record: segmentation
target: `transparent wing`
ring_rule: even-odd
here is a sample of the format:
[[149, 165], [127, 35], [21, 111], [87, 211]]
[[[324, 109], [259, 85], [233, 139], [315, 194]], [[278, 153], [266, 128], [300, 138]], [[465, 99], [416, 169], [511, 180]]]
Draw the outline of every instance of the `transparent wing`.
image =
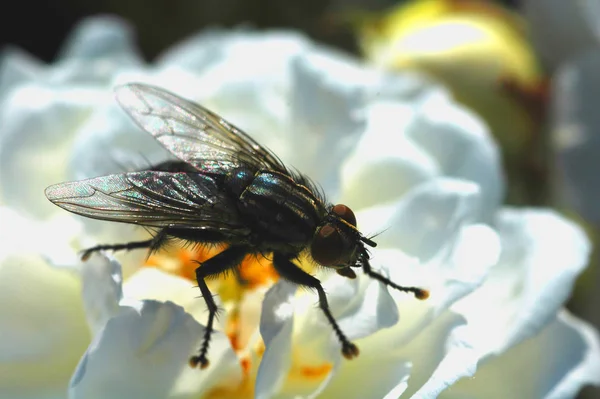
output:
[[150, 171], [128, 173], [104, 176], [80, 181], [63, 183], [48, 187], [45, 192], [48, 199], [55, 204], [68, 211], [91, 218], [136, 224], [155, 227], [165, 227], [174, 226], [186, 228], [226, 230], [232, 234], [246, 235], [248, 231], [238, 218], [235, 206], [219, 188], [217, 181], [212, 177], [196, 173], [177, 173]]
[[268, 169], [287, 172], [286, 168], [276, 156], [261, 146], [245, 133], [219, 116], [205, 108], [158, 87], [137, 83], [120, 86], [115, 89], [117, 101], [141, 128], [152, 134], [159, 142], [178, 158], [203, 171], [229, 169], [244, 165], [257, 169]]

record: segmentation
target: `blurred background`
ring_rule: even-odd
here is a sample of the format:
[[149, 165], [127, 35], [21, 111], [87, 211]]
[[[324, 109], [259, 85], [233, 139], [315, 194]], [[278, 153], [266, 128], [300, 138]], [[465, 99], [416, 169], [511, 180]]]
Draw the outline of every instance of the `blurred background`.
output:
[[[211, 26], [232, 27], [246, 24], [259, 28], [293, 28], [304, 32], [313, 38], [352, 51], [357, 51], [356, 38], [350, 25], [341, 24], [343, 19], [356, 12], [381, 12], [405, 2], [389, 0], [179, 0], [155, 0], [151, 2], [140, 0], [121, 1], [117, 0], [24, 0], [11, 3], [11, 10], [0, 14], [0, 40], [2, 45], [11, 44], [25, 49], [43, 60], [52, 60], [64, 38], [77, 22], [86, 16], [104, 13], [120, 15], [128, 20], [135, 26], [141, 48], [149, 59], [173, 43], [203, 28]], [[503, 0], [503, 5], [515, 7], [519, 0]]]
[[[93, 0], [22, 0], [11, 3], [11, 9], [0, 13], [0, 48], [18, 47], [47, 62], [53, 61], [70, 30], [87, 15], [108, 14], [121, 16], [133, 25], [143, 54], [149, 62], [164, 49], [206, 27], [290, 28], [301, 31], [318, 41], [354, 54], [379, 67], [391, 69], [415, 69], [430, 75], [450, 88], [457, 99], [477, 113], [486, 121], [502, 147], [508, 181], [507, 203], [522, 206], [552, 206], [581, 224], [596, 244], [600, 243], [600, 209], [596, 165], [600, 163], [600, 143], [596, 127], [595, 98], [600, 94], [600, 83], [592, 79], [600, 60], [595, 54], [600, 47], [600, 35], [596, 31], [595, 23], [585, 24], [587, 16], [569, 9], [569, 0], [425, 0], [415, 1], [371, 0], [170, 0]], [[589, 268], [580, 278], [569, 307], [575, 313], [600, 327], [600, 274], [598, 270], [599, 255], [597, 249], [591, 259]], [[468, 27], [473, 34], [455, 42], [442, 34], [451, 23]], [[600, 398], [600, 390], [588, 388], [581, 394], [581, 398]], [[442, 32], [434, 42], [436, 49], [428, 48], [427, 33]], [[587, 12], [600, 18], [600, 5], [596, 6], [590, 0]], [[495, 71], [486, 68], [485, 60], [496, 59], [501, 67]]]

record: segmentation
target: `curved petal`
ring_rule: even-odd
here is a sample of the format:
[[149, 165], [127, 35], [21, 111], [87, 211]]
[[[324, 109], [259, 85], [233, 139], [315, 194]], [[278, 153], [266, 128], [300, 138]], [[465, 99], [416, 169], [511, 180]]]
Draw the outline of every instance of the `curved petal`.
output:
[[[492, 270], [483, 287], [453, 307], [467, 318], [471, 327], [476, 330], [481, 331], [476, 346], [482, 350], [482, 355], [488, 352], [501, 352], [534, 335], [548, 323], [569, 296], [575, 279], [586, 264], [590, 249], [590, 245], [585, 235], [576, 225], [551, 211], [505, 209], [499, 215], [497, 223], [503, 249], [499, 262]], [[496, 309], [493, 313], [488, 309]]]
[[260, 332], [266, 348], [262, 358], [256, 378], [255, 393], [254, 397], [258, 399], [264, 399], [272, 397], [274, 393], [278, 391], [283, 383], [291, 365], [292, 334], [294, 321], [294, 306], [291, 302], [298, 286], [284, 281], [280, 281], [268, 290], [264, 298], [260, 324]]
[[43, 85], [27, 84], [11, 91], [5, 99], [5, 104], [0, 110], [0, 186], [3, 203], [28, 215], [44, 218], [58, 210], [44, 198], [45, 187], [62, 180], [66, 173], [68, 155], [70, 150], [68, 143], [81, 123], [93, 108], [109, 100], [104, 90], [89, 88], [73, 88], [57, 91]]
[[[401, 298], [395, 294], [400, 315], [400, 320], [398, 324], [389, 329], [383, 330], [361, 341], [361, 350], [378, 354], [378, 361], [391, 363], [391, 370], [404, 369], [398, 375], [385, 377], [386, 373], [377, 378], [388, 378], [388, 382], [383, 386], [390, 392], [387, 397], [391, 398], [407, 389], [413, 393], [423, 384], [427, 382], [426, 390], [434, 390], [427, 397], [433, 397], [453, 381], [459, 378], [465, 370], [474, 371], [478, 356], [468, 338], [457, 334], [464, 326], [465, 318], [461, 315], [448, 309], [451, 305], [479, 287], [492, 266], [496, 263], [500, 249], [499, 239], [489, 227], [481, 225], [473, 225], [464, 228], [459, 234], [455, 244], [450, 252], [439, 265], [423, 265], [419, 268], [412, 266], [409, 258], [396, 256], [397, 262], [391, 262], [396, 250], [377, 251], [375, 259], [385, 259], [384, 263], [394, 265], [386, 270], [390, 270], [390, 279], [404, 285], [418, 285], [424, 281], [429, 282], [431, 295], [426, 301], [419, 301], [407, 295]], [[480, 250], [475, 253], [471, 249], [475, 246]], [[380, 253], [385, 256], [380, 258]]]
[[[137, 53], [137, 47], [134, 43], [134, 33], [132, 27], [124, 20], [114, 16], [98, 16], [85, 19], [78, 23], [67, 39], [62, 45], [58, 58], [62, 61], [69, 59], [78, 59], [87, 60], [103, 58], [117, 59], [121, 56], [129, 58]], [[118, 62], [124, 62], [120, 58]], [[86, 71], [87, 74], [94, 71]]]
[[404, 137], [404, 132], [410, 122], [414, 117], [414, 109], [410, 105], [394, 102], [379, 102], [368, 107], [366, 111], [366, 125], [365, 130], [354, 150], [349, 154], [342, 164], [341, 185], [341, 197], [356, 210], [383, 203], [398, 200], [413, 187], [438, 175], [439, 169], [434, 160], [426, 152]]
[[118, 71], [128, 68], [141, 66], [144, 60], [138, 52], [133, 40], [133, 33], [131, 27], [125, 21], [113, 16], [101, 16], [85, 19], [78, 24], [63, 45], [59, 52], [59, 61], [48, 69], [47, 79], [54, 84], [107, 84]]
[[[406, 387], [411, 371], [410, 362], [403, 358], [385, 353], [370, 354], [363, 351], [358, 359], [348, 361], [343, 359], [338, 370], [322, 393], [322, 397], [327, 398], [335, 397], [352, 399], [377, 398], [395, 399], [399, 397]], [[386, 396], [390, 391], [394, 391], [391, 395]]]
[[[338, 167], [346, 155], [356, 144], [357, 138], [363, 130], [366, 122], [364, 115], [359, 114], [364, 104], [366, 93], [364, 83], [367, 74], [354, 60], [332, 52], [326, 54], [313, 51], [298, 57], [292, 64], [291, 110], [288, 129], [290, 129], [288, 153], [284, 160], [328, 189], [332, 194], [337, 192], [339, 185]], [[304, 151], [296, 151], [300, 147]]]
[[[373, 377], [383, 381], [381, 385], [373, 385], [369, 386], [381, 392], [380, 397], [393, 398], [402, 393], [402, 397], [411, 397], [417, 389], [432, 377], [432, 371], [443, 361], [449, 350], [447, 339], [449, 334], [464, 324], [464, 320], [461, 316], [451, 312], [446, 312], [439, 315], [426, 326], [422, 326], [414, 338], [404, 345], [400, 346], [392, 344], [387, 345], [388, 350], [381, 352], [382, 357], [376, 360], [394, 364], [390, 371], [393, 374], [389, 375], [387, 370], [377, 368], [379, 372]], [[458, 360], [468, 353], [464, 351], [454, 357]], [[424, 396], [415, 396], [415, 397], [432, 398], [436, 395]], [[453, 370], [453, 367], [446, 367]], [[380, 338], [385, 342], [384, 338]]]
[[227, 337], [222, 333], [214, 332], [211, 341], [210, 354], [212, 362], [208, 368], [202, 371], [190, 369], [188, 365], [189, 356], [197, 349], [205, 329], [180, 307], [170, 302], [163, 303], [149, 300], [138, 302], [134, 307], [123, 307], [118, 315], [108, 320], [102, 331], [97, 335], [79, 364], [70, 384], [69, 398], [131, 398], [135, 397], [154, 398], [197, 398], [204, 392], [222, 385], [233, 384], [241, 380], [241, 369], [236, 356], [231, 349]]
[[42, 62], [19, 48], [8, 47], [0, 51], [0, 93], [9, 93], [12, 89], [35, 79], [43, 73], [44, 67]]
[[123, 277], [120, 264], [115, 260], [102, 255], [93, 255], [82, 269], [83, 291], [83, 298], [87, 319], [93, 333], [96, 334], [102, 330], [110, 318], [116, 315], [120, 312], [119, 304], [123, 297], [122, 286]]
[[[355, 363], [359, 368], [378, 351], [361, 352], [359, 358], [349, 361], [342, 358], [340, 343], [318, 305], [317, 295], [311, 292], [305, 292], [298, 296], [295, 301], [295, 321], [294, 348], [302, 348], [302, 351], [292, 350], [293, 364], [282, 392], [283, 397], [319, 397], [324, 389], [328, 389], [329, 383], [338, 373], [338, 368], [347, 362]], [[339, 326], [349, 340], [354, 341], [362, 349], [361, 338], [387, 327], [394, 325], [398, 319], [396, 304], [383, 285], [376, 281], [363, 277], [348, 282], [346, 278], [334, 276], [325, 281], [323, 285], [326, 292], [331, 311]]]
[[270, 149], [284, 160], [290, 150], [286, 143], [292, 127], [289, 123], [293, 60], [302, 55], [311, 44], [303, 37], [294, 32], [276, 31], [265, 34], [253, 31], [239, 30], [234, 32], [224, 31], [211, 31], [197, 35], [174, 47], [159, 59], [158, 65], [165, 68], [175, 68], [195, 75], [197, 79], [193, 86], [195, 92], [192, 98], [213, 110], [249, 134], [264, 146]]
[[78, 180], [105, 174], [120, 173], [133, 170], [141, 170], [169, 158], [170, 154], [148, 133], [138, 128], [120, 107], [110, 98], [110, 102], [102, 107], [96, 107], [95, 111], [79, 127], [69, 155], [69, 169], [64, 172], [67, 179]]
[[[202, 297], [198, 297], [199, 290], [196, 283], [191, 280], [172, 275], [158, 269], [146, 267], [140, 269], [130, 276], [125, 282], [123, 287], [124, 295], [129, 298], [134, 298], [138, 300], [147, 299], [151, 299], [165, 302], [169, 301], [184, 308], [187, 313], [193, 316], [195, 320], [202, 324], [206, 324], [208, 316], [208, 310], [205, 302]], [[215, 297], [215, 302], [217, 306], [221, 306], [220, 299]]]
[[[215, 29], [206, 31], [191, 37], [170, 48], [157, 59], [157, 67], [163, 67], [175, 65], [199, 75], [203, 74], [219, 65], [226, 66], [231, 62], [237, 71], [234, 76], [241, 74], [257, 77], [280, 76], [282, 72], [287, 73], [292, 59], [303, 52], [310, 46], [310, 42], [303, 36], [291, 31], [281, 31], [261, 32], [244, 29], [229, 31]], [[244, 64], [244, 69], [238, 66]]]
[[474, 182], [480, 187], [482, 201], [480, 221], [491, 222], [495, 211], [500, 205], [504, 196], [504, 184], [499, 151], [486, 126], [473, 114], [452, 101], [448, 93], [442, 90], [431, 90], [419, 99], [415, 120], [408, 128], [407, 136], [416, 143], [424, 148], [436, 161], [444, 176], [459, 178]]
[[430, 261], [440, 254], [440, 249], [447, 248], [453, 241], [460, 230], [475, 219], [480, 208], [479, 187], [469, 182], [455, 179], [438, 178], [429, 180], [413, 189], [394, 205], [369, 209], [359, 213], [357, 217], [362, 232], [382, 232], [377, 237], [378, 248], [399, 248], [409, 256], [416, 257], [423, 263]]
[[534, 336], [547, 326], [569, 294], [575, 277], [585, 264], [589, 250], [589, 243], [581, 231], [573, 224], [549, 211], [520, 211], [507, 209], [501, 213], [498, 224], [503, 249], [499, 262], [490, 272], [485, 283], [474, 292], [453, 305], [451, 310], [466, 318], [467, 324], [453, 331], [448, 338], [448, 350], [428, 381], [417, 394], [426, 397], [434, 397], [461, 378], [474, 375], [481, 362], [496, 354], [500, 354]]
[[593, 384], [600, 386], [600, 338], [594, 328], [570, 315], [565, 311], [561, 311], [541, 332], [532, 339], [523, 342], [497, 357], [493, 357], [479, 367], [475, 378], [462, 379], [450, 389], [444, 392], [440, 397], [445, 399], [471, 397], [499, 398], [520, 397], [554, 399], [575, 397], [584, 385]]
[[46, 234], [42, 224], [25, 220], [16, 213], [0, 207], [0, 293], [0, 324], [1, 328], [0, 353], [0, 378], [1, 396], [16, 398], [64, 395], [69, 376], [90, 340], [80, 295], [81, 285], [78, 276], [69, 270], [60, 270], [49, 266], [41, 254], [45, 246], [62, 246], [61, 235]]

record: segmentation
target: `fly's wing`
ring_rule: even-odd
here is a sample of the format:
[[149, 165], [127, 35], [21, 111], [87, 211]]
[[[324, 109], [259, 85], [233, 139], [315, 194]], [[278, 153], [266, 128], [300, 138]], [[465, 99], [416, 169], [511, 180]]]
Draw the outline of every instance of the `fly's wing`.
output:
[[48, 187], [45, 192], [48, 199], [55, 204], [68, 211], [91, 218], [156, 227], [175, 227], [198, 229], [226, 230], [229, 234], [244, 236], [250, 232], [240, 221], [236, 211], [236, 207], [219, 188], [218, 182], [212, 177], [197, 173], [174, 173], [155, 171], [142, 171], [104, 176], [85, 180], [58, 184]]
[[159, 142], [178, 158], [205, 172], [227, 170], [243, 165], [257, 169], [269, 169], [287, 173], [286, 168], [276, 156], [261, 146], [244, 132], [214, 113], [205, 108], [158, 87], [136, 83], [117, 87], [115, 91], [117, 100], [120, 104], [141, 128], [152, 134]]

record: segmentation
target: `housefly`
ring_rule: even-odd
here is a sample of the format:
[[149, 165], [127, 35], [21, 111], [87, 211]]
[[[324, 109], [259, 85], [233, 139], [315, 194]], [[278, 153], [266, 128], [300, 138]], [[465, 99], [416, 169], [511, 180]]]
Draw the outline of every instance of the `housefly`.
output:
[[287, 168], [276, 155], [260, 145], [248, 135], [213, 112], [161, 88], [136, 83], [119, 86], [116, 90], [116, 97], [121, 106], [140, 127], [149, 133], [177, 158], [141, 171], [109, 175], [80, 181], [62, 183], [48, 187], [45, 192], [48, 199], [65, 210], [90, 218], [141, 225], [154, 232], [153, 238], [143, 241], [96, 246], [83, 251], [83, 260], [96, 251], [146, 248], [155, 252], [172, 238], [199, 244], [225, 243], [229, 246], [222, 252], [200, 263], [195, 272], [198, 285], [209, 312], [206, 329], [197, 353], [190, 358], [190, 366], [204, 368], [209, 364], [207, 355], [217, 307], [205, 281], [209, 277], [237, 268], [247, 255], [272, 254], [272, 264], [280, 276], [296, 284], [314, 289], [318, 294], [319, 305], [340, 342], [342, 354], [349, 360], [359, 354], [358, 347], [348, 339], [331, 314], [326, 294], [319, 280], [299, 267], [295, 261], [305, 254], [317, 264], [337, 271], [340, 275], [350, 278], [357, 277], [352, 268], [361, 268], [365, 274], [397, 290], [413, 293], [418, 299], [425, 299], [429, 293], [421, 288], [400, 286], [371, 268], [367, 247], [375, 247], [376, 243], [358, 231], [354, 212], [348, 206], [330, 204], [308, 178]]

